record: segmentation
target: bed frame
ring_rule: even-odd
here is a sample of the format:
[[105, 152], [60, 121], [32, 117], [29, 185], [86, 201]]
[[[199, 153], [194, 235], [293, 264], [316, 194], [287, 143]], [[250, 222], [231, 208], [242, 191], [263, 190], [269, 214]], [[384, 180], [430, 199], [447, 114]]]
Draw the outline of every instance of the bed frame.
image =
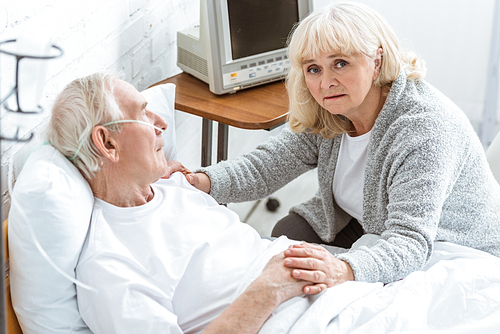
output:
[[9, 264], [8, 241], [8, 220], [5, 220], [2, 227], [3, 229], [4, 261], [5, 265], [5, 271], [4, 275], [5, 281], [6, 316], [7, 328], [7, 334], [23, 334], [16, 315], [12, 305], [10, 289], [10, 273]]

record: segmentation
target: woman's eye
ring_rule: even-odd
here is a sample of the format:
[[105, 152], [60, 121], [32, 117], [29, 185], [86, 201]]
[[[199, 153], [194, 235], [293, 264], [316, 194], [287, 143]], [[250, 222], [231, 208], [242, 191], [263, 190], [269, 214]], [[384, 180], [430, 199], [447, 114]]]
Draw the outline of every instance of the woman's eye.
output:
[[314, 67], [312, 67], [308, 69], [308, 72], [312, 74], [315, 74], [319, 72], [319, 69]]
[[336, 61], [335, 66], [337, 68], [341, 68], [347, 65], [348, 63], [345, 61], [342, 60], [337, 62]]

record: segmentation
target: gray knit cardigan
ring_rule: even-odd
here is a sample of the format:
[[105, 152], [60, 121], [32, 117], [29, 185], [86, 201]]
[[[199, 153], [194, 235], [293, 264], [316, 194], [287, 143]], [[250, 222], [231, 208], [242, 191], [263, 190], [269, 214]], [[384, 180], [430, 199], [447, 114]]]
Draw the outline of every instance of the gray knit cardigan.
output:
[[[369, 145], [363, 193], [363, 220], [361, 224], [365, 232], [380, 235], [381, 239], [373, 247], [363, 247], [338, 256], [350, 264], [358, 281], [389, 283], [399, 279], [422, 267], [430, 257], [434, 241], [446, 241], [479, 249], [500, 257], [500, 187], [493, 177], [480, 142], [464, 113], [446, 97], [426, 82], [408, 80], [403, 70], [392, 87], [372, 131]], [[318, 168], [319, 189], [315, 197], [291, 209], [306, 219], [325, 242], [330, 242], [341, 229], [345, 227], [351, 218], [334, 201], [332, 186], [341, 138], [326, 139], [319, 135], [303, 133], [296, 134], [286, 130], [261, 145], [254, 151], [231, 161], [226, 161], [202, 170], [212, 179], [211, 195], [220, 203], [248, 201], [268, 196], [301, 174], [313, 168]]]

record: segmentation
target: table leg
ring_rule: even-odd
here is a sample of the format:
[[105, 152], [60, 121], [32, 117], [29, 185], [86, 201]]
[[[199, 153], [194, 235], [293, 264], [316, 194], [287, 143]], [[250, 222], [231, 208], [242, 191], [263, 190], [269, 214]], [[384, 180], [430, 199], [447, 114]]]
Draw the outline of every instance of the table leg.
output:
[[228, 125], [220, 123], [218, 125], [218, 145], [217, 158], [217, 162], [224, 161], [222, 160], [227, 160], [228, 154]]
[[202, 129], [202, 151], [201, 166], [204, 167], [210, 166], [212, 163], [212, 126], [213, 122], [211, 120], [203, 118]]

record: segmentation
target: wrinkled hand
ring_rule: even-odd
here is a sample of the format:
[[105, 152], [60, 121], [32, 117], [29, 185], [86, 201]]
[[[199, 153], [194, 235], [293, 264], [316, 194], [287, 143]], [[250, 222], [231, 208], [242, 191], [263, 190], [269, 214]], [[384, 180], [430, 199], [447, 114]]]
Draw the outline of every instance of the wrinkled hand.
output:
[[180, 172], [184, 174], [184, 175], [192, 173], [191, 172], [191, 171], [182, 165], [180, 162], [176, 161], [167, 161], [166, 171], [164, 177], [163, 175], [162, 179], [168, 179], [171, 175], [172, 174], [176, 172]]
[[324, 248], [320, 246], [307, 243], [303, 243], [299, 245], [294, 245], [284, 252], [286, 258], [284, 262], [285, 266], [292, 269], [292, 277], [298, 279], [308, 281], [315, 284], [304, 287], [304, 293], [309, 294], [315, 294], [321, 292], [324, 288], [321, 284], [325, 285], [329, 288], [350, 280], [354, 280], [354, 274], [350, 265], [346, 262], [336, 258]]
[[292, 269], [288, 268], [284, 265], [285, 255], [281, 252], [270, 259], [261, 273], [223, 312], [206, 327], [203, 333], [217, 334], [226, 333], [258, 333], [264, 324], [280, 304], [293, 297], [303, 295], [304, 286], [312, 283], [293, 278], [291, 274]]
[[188, 182], [196, 188], [208, 194], [210, 193], [211, 186], [211, 182], [209, 176], [204, 173], [191, 173], [185, 175]]
[[193, 173], [179, 162], [177, 161], [167, 161], [167, 165], [165, 174], [161, 179], [169, 179], [170, 175], [176, 172], [180, 172], [183, 173], [187, 181], [196, 188], [208, 194], [210, 193], [211, 186], [211, 182], [209, 177], [204, 173]]
[[[261, 291], [262, 295], [273, 300], [278, 305], [293, 297], [294, 297], [304, 294], [303, 290], [306, 286], [311, 285], [311, 283], [298, 278], [293, 278], [292, 271], [295, 269], [288, 268], [284, 265], [285, 257], [283, 252], [272, 257], [266, 265], [261, 274], [249, 287]], [[323, 287], [318, 289], [324, 290], [327, 286], [323, 284]]]

